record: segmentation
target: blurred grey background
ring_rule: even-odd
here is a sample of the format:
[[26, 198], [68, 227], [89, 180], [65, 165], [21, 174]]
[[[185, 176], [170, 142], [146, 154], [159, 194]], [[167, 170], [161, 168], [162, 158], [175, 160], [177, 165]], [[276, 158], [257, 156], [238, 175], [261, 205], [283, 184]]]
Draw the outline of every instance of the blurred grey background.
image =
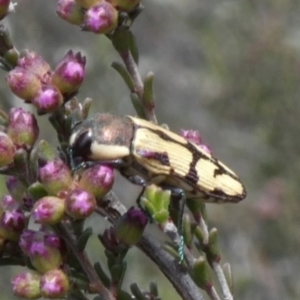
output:
[[[300, 2], [296, 0], [222, 0], [150, 1], [144, 0], [145, 9], [133, 26], [140, 52], [140, 71], [143, 77], [151, 70], [155, 75], [156, 112], [160, 123], [167, 123], [173, 131], [177, 132], [182, 128], [199, 129], [205, 143], [210, 146], [215, 156], [227, 164], [240, 175], [248, 190], [248, 197], [241, 203], [234, 205], [208, 205], [209, 227], [218, 227], [223, 262], [229, 261], [233, 269], [236, 299], [255, 300], [300, 299], [299, 271], [300, 267], [300, 203], [299, 198], [300, 140], [299, 136], [300, 102]], [[94, 99], [92, 112], [107, 111], [118, 114], [134, 114], [126, 87], [119, 76], [110, 66], [113, 61], [121, 61], [106, 37], [84, 32], [58, 18], [55, 13], [56, 1], [30, 0], [19, 0], [15, 13], [4, 20], [18, 49], [29, 49], [41, 54], [53, 67], [69, 49], [83, 52], [87, 57], [87, 76], [79, 94], [80, 100], [90, 96]], [[149, 281], [157, 281], [163, 299], [180, 299], [169, 283], [162, 283], [165, 277], [137, 250], [133, 250], [128, 254], [129, 268], [125, 286], [139, 278], [139, 285], [147, 290]], [[30, 107], [12, 95], [5, 85], [5, 73], [0, 71], [0, 108], [8, 110], [12, 106]], [[14, 299], [9, 288], [10, 277], [23, 269], [11, 269], [8, 273], [4, 267], [0, 274], [1, 299]], [[139, 190], [120, 178], [116, 188], [117, 194], [132, 204]], [[41, 137], [55, 144], [56, 138], [45, 117], [38, 117], [41, 130]], [[90, 242], [89, 253], [94, 261], [101, 260], [102, 250], [95, 238]], [[98, 226], [94, 232], [102, 232], [103, 228]], [[94, 225], [96, 219], [90, 218], [89, 223]], [[6, 192], [3, 186], [1, 196]]]

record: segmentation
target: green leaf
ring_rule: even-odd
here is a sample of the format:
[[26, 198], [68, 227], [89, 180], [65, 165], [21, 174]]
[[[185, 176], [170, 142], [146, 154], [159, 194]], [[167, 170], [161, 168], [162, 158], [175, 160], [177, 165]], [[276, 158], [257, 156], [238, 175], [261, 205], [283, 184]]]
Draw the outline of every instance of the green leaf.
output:
[[77, 241], [77, 247], [79, 251], [83, 251], [85, 248], [88, 241], [88, 240], [92, 234], [93, 232], [91, 227], [89, 227], [85, 229], [80, 236]]
[[8, 64], [10, 67], [10, 69], [14, 69], [13, 68], [18, 65], [17, 64], [19, 59], [19, 55], [18, 51], [14, 48], [12, 48], [5, 52], [4, 56], [3, 56], [7, 66]]
[[19, 170], [26, 170], [27, 168], [27, 153], [24, 149], [20, 148], [15, 152], [14, 159], [14, 163], [18, 171]]
[[154, 74], [151, 72], [149, 72], [146, 77], [144, 81], [144, 96], [143, 94], [144, 101], [147, 107], [149, 107], [153, 109], [155, 106], [154, 97], [153, 86]]
[[184, 238], [185, 243], [188, 248], [190, 248], [192, 245], [193, 239], [193, 235], [192, 224], [190, 218], [188, 214], [184, 214], [182, 223], [183, 223], [182, 227], [182, 231]]
[[153, 282], [152, 281], [149, 285], [149, 289], [151, 294], [152, 295], [156, 297], [159, 296], [157, 283]]
[[37, 147], [34, 147], [30, 153], [29, 161], [29, 165], [30, 173], [32, 176], [32, 178], [36, 179], [38, 175], [38, 151]]
[[8, 124], [8, 118], [9, 120], [8, 114], [4, 111], [0, 109], [0, 125], [5, 126], [5, 128]]
[[122, 57], [122, 55], [130, 50], [129, 47], [130, 32], [128, 28], [124, 27], [119, 27], [119, 28], [115, 30], [115, 32], [110, 36], [111, 40], [114, 47], [120, 54]]
[[128, 39], [129, 49], [132, 56], [136, 64], [140, 63], [139, 62], [139, 56], [138, 49], [135, 37], [131, 30], [129, 30], [128, 33]]
[[36, 182], [32, 184], [28, 187], [28, 192], [29, 194], [35, 201], [38, 200], [43, 197], [48, 195], [47, 191], [46, 191], [41, 183], [37, 182]]
[[206, 256], [200, 256], [196, 261], [191, 271], [191, 275], [195, 283], [201, 288], [205, 290], [212, 286], [212, 280], [213, 282], [212, 273], [210, 267], [205, 257]]
[[77, 238], [82, 234], [84, 226], [84, 220], [74, 220], [72, 223], [72, 227], [73, 231]]
[[128, 87], [130, 91], [133, 91], [134, 89], [134, 83], [131, 77], [131, 76], [124, 66], [121, 63], [117, 62], [113, 62], [111, 66], [116, 70], [123, 79], [125, 83]]
[[91, 107], [92, 103], [93, 100], [90, 98], [88, 97], [84, 99], [82, 106], [82, 115], [83, 119], [86, 119], [88, 117], [89, 111]]
[[135, 282], [134, 284], [131, 284], [130, 287], [132, 293], [135, 297], [138, 300], [145, 300], [149, 299], [148, 297], [144, 296], [144, 295], [142, 291]]
[[53, 149], [51, 145], [47, 142], [44, 140], [42, 140], [38, 143], [37, 148], [39, 158], [41, 158], [47, 161], [55, 160], [56, 154]]
[[234, 293], [234, 289], [233, 276], [231, 266], [229, 263], [225, 263], [222, 268], [227, 282], [230, 290], [232, 294]]
[[126, 262], [123, 262], [119, 264], [116, 264], [110, 268], [110, 271], [112, 279], [113, 282], [118, 284], [118, 288], [120, 289], [122, 285], [124, 278], [125, 273], [127, 268], [127, 266]]
[[122, 290], [120, 290], [119, 292], [118, 290], [117, 300], [132, 300], [132, 296], [128, 293]]
[[212, 228], [209, 233], [209, 240], [207, 252], [207, 255], [210, 262], [212, 261], [219, 262], [221, 259], [221, 255], [218, 243], [218, 232], [216, 228]]
[[81, 291], [76, 290], [72, 290], [70, 293], [69, 297], [71, 297], [66, 299], [79, 300], [86, 300], [86, 298], [81, 292]]
[[202, 251], [202, 248], [205, 246], [203, 245], [204, 239], [204, 235], [200, 227], [201, 226], [196, 226], [194, 233], [199, 243], [196, 243], [196, 246], [199, 251]]
[[58, 133], [60, 129], [60, 125], [56, 114], [54, 113], [52, 114], [50, 114], [48, 118], [49, 120], [49, 121], [53, 127]]
[[135, 93], [131, 93], [131, 100], [134, 107], [136, 111], [138, 116], [143, 119], [146, 119], [146, 115], [145, 115], [143, 107], [139, 98], [137, 94]]
[[175, 249], [173, 244], [169, 242], [165, 242], [162, 247], [165, 251], [169, 253], [170, 255], [178, 260], [179, 258], [178, 249]]
[[201, 199], [201, 198], [197, 199], [187, 199], [186, 204], [189, 209], [196, 218], [197, 219], [199, 219], [199, 217], [203, 218], [206, 222], [207, 218], [206, 206], [205, 204]]
[[109, 287], [111, 283], [111, 281], [109, 277], [107, 276], [102, 267], [100, 263], [98, 262], [97, 261], [94, 265], [94, 268], [98, 276], [102, 282], [106, 287]]

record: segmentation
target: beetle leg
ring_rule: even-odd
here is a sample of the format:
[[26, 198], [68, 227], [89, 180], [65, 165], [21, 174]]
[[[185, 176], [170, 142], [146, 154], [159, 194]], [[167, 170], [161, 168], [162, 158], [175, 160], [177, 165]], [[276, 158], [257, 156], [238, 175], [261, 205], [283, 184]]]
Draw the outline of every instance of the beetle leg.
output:
[[133, 176], [127, 177], [130, 182], [134, 184], [142, 186], [142, 189], [137, 198], [136, 202], [140, 210], [141, 210], [146, 214], [148, 218], [150, 223], [154, 222], [153, 221], [153, 219], [149, 212], [144, 209], [141, 204], [141, 199], [145, 191], [147, 184], [145, 180], [141, 177], [137, 175]]
[[141, 176], [135, 175], [134, 176], [130, 176], [126, 178], [132, 183], [136, 185], [139, 185], [145, 187], [147, 186], [147, 183]]
[[149, 218], [152, 223], [153, 221], [152, 216], [142, 207], [141, 203], [141, 199], [145, 191], [146, 187], [147, 186], [143, 186], [141, 191], [138, 196], [136, 201], [138, 206]]
[[172, 187], [171, 186], [170, 190], [172, 194], [179, 197], [180, 199], [179, 204], [180, 202], [179, 208], [179, 212], [178, 216], [177, 225], [178, 232], [180, 236], [180, 242], [178, 248], [178, 253], [180, 260], [180, 262], [182, 262], [184, 258], [184, 246], [183, 227], [183, 218], [184, 210], [186, 202], [186, 195], [183, 189]]

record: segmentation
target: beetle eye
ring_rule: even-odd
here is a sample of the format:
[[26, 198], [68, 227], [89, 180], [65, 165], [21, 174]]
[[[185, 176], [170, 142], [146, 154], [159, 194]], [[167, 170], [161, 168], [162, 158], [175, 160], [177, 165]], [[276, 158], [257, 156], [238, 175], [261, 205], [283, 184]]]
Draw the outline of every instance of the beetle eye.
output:
[[80, 156], [83, 158], [84, 158], [88, 157], [91, 152], [91, 145], [93, 141], [91, 129], [80, 134], [76, 139], [72, 147], [72, 152], [74, 156]]

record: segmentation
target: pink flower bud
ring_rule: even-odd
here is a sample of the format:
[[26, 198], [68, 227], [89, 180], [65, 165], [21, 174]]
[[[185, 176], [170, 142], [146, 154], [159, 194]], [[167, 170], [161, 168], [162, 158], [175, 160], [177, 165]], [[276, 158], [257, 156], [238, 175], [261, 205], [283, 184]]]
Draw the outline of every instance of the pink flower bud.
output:
[[116, 232], [114, 227], [110, 227], [109, 229], [105, 229], [105, 230], [102, 236], [100, 236], [101, 240], [102, 243], [105, 248], [116, 255], [124, 248], [124, 246], [118, 239], [116, 235]]
[[9, 230], [11, 230], [17, 233], [20, 233], [25, 228], [26, 220], [24, 213], [20, 210], [12, 210], [10, 211], [8, 210], [4, 212], [0, 219], [0, 224], [1, 228], [5, 228]]
[[11, 195], [7, 194], [1, 198], [0, 207], [5, 210], [11, 210], [19, 208], [20, 205]]
[[16, 241], [25, 227], [27, 220], [23, 212], [19, 209], [20, 205], [16, 200], [9, 195], [5, 195], [1, 200], [0, 207], [1, 212], [0, 221], [0, 237], [7, 240]]
[[8, 176], [6, 180], [6, 185], [7, 189], [14, 199], [16, 199], [17, 202], [21, 202], [23, 199], [26, 188], [23, 184], [17, 177], [13, 176]]
[[30, 253], [30, 259], [32, 264], [36, 269], [39, 272], [43, 274], [44, 273], [51, 270], [58, 268], [62, 265], [63, 259], [62, 261], [62, 256], [59, 250], [55, 248], [47, 246], [42, 242], [36, 242], [32, 245]]
[[39, 134], [39, 130], [35, 116], [31, 113], [25, 111], [21, 108], [12, 108], [9, 113], [9, 123], [7, 128], [7, 132], [10, 137], [16, 146], [19, 148], [21, 147], [27, 149], [31, 149], [35, 143], [37, 139]]
[[7, 165], [13, 162], [14, 157], [16, 149], [11, 139], [6, 133], [2, 132], [0, 132], [0, 167], [6, 166]]
[[50, 65], [39, 55], [36, 53], [31, 51], [27, 51], [21, 54], [23, 55], [19, 58], [18, 63], [18, 67], [19, 67], [26, 70], [31, 72], [38, 76], [40, 80], [44, 83], [47, 83], [48, 78], [51, 71]]
[[32, 102], [37, 109], [39, 114], [40, 113], [49, 113], [57, 110], [63, 103], [63, 97], [60, 91], [57, 87], [50, 85], [43, 85], [41, 89], [40, 89], [35, 97], [32, 101]]
[[146, 226], [148, 221], [148, 217], [141, 210], [131, 207], [127, 212], [127, 213], [122, 216], [121, 217], [118, 221], [115, 228], [116, 232], [116, 235], [119, 241], [129, 246], [136, 244], [140, 239]]
[[52, 299], [65, 298], [70, 286], [68, 277], [67, 276], [62, 270], [57, 269], [55, 270], [51, 270], [47, 272], [41, 277], [40, 286], [41, 292], [43, 297]]
[[62, 252], [66, 250], [66, 246], [63, 240], [63, 239], [56, 235], [51, 233], [47, 233], [44, 238], [45, 244], [51, 247], [57, 248], [58, 249]]
[[41, 297], [40, 284], [40, 275], [31, 273], [32, 272], [27, 272], [16, 275], [11, 281], [13, 289], [13, 293], [18, 297], [28, 299], [37, 299]]
[[29, 256], [30, 254], [31, 248], [33, 244], [37, 241], [43, 241], [44, 244], [50, 247], [56, 248], [60, 250], [61, 251], [65, 251], [65, 245], [62, 239], [56, 235], [51, 233], [47, 233], [40, 231], [28, 230], [30, 229], [25, 229], [20, 237], [19, 241], [19, 245], [22, 250], [25, 254]]
[[41, 88], [41, 82], [38, 76], [30, 71], [26, 70], [25, 69], [20, 67], [17, 67], [10, 71], [6, 77], [6, 81], [8, 85], [14, 94], [23, 99], [26, 101], [31, 102], [32, 100]]
[[59, 0], [57, 4], [56, 12], [58, 15], [60, 17], [66, 21], [71, 24], [78, 25], [82, 24], [84, 17], [84, 13], [82, 9], [79, 5], [76, 4], [75, 0]]
[[114, 181], [114, 170], [110, 167], [102, 165], [96, 165], [84, 171], [81, 178], [80, 179], [78, 184], [81, 188], [86, 190], [93, 194], [96, 198], [100, 198], [104, 196], [106, 193], [110, 191], [113, 185]]
[[70, 191], [65, 200], [65, 205], [66, 213], [75, 219], [82, 219], [86, 218], [94, 212], [96, 205], [96, 200], [94, 196], [90, 193], [89, 192], [78, 188], [71, 191]]
[[34, 219], [36, 223], [53, 225], [59, 223], [62, 219], [64, 215], [64, 200], [57, 197], [51, 196], [46, 196], [37, 201], [34, 206], [32, 212], [33, 219]]
[[65, 165], [63, 161], [59, 159], [47, 162], [44, 166], [39, 167], [39, 180], [47, 191], [49, 195], [57, 196], [61, 192], [67, 191], [71, 188], [72, 184], [72, 177], [69, 168]]
[[106, 34], [110, 32], [116, 28], [118, 24], [118, 13], [116, 9], [109, 3], [104, 1], [99, 4], [92, 7], [86, 11], [83, 26], [82, 24], [82, 29], [88, 31], [101, 34]]
[[79, 52], [75, 54], [70, 50], [58, 64], [53, 74], [52, 78], [52, 82], [60, 91], [64, 95], [69, 95], [77, 91], [83, 81], [85, 74], [85, 70], [86, 58]]
[[25, 230], [20, 237], [19, 244], [21, 248], [30, 258], [32, 265], [42, 274], [50, 270], [58, 268], [62, 263], [62, 256], [61, 249], [58, 248], [49, 244], [48, 240], [46, 239], [47, 235], [43, 232], [35, 232], [31, 230]]
[[33, 230], [25, 229], [20, 237], [19, 241], [19, 245], [23, 252], [28, 256], [29, 256], [32, 243], [33, 243], [35, 236], [37, 232]]

